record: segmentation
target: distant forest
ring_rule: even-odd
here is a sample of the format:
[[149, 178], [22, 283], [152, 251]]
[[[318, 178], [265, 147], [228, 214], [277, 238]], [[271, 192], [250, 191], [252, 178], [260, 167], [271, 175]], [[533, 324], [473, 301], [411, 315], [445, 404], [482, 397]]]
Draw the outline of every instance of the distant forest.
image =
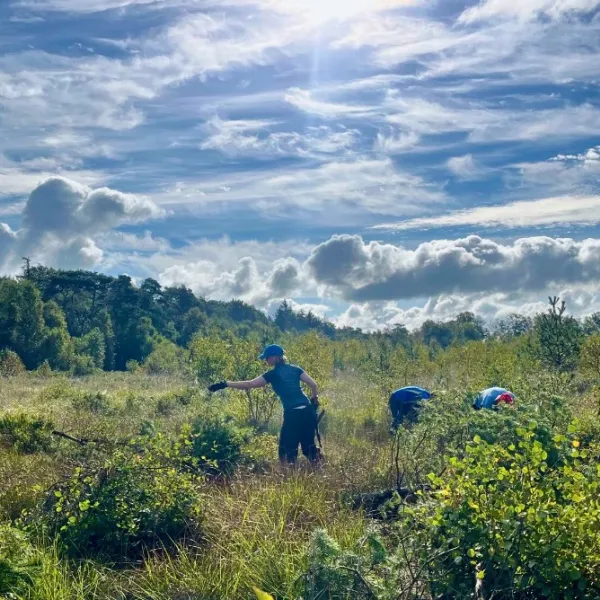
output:
[[[147, 278], [137, 287], [127, 275], [115, 277], [83, 270], [61, 270], [40, 266], [32, 266], [26, 261], [23, 273], [15, 278], [0, 278], [0, 351], [16, 354], [27, 370], [37, 369], [44, 365], [54, 370], [84, 374], [95, 369], [126, 370], [129, 366], [144, 362], [154, 349], [165, 342], [186, 349], [195, 336], [231, 336], [254, 341], [258, 345], [280, 340], [287, 335], [314, 332], [333, 340], [362, 339], [409, 347], [416, 342], [435, 348], [446, 348], [452, 345], [494, 337], [506, 339], [525, 335], [535, 327], [536, 319], [514, 314], [488, 328], [480, 318], [466, 311], [448, 322], [426, 321], [419, 329], [411, 333], [401, 324], [373, 334], [352, 328], [340, 328], [310, 312], [296, 311], [284, 300], [273, 318], [239, 300], [223, 302], [197, 297], [187, 287], [162, 287], [155, 279]], [[599, 333], [600, 329], [600, 312], [580, 321], [571, 319], [573, 327], [583, 334]]]

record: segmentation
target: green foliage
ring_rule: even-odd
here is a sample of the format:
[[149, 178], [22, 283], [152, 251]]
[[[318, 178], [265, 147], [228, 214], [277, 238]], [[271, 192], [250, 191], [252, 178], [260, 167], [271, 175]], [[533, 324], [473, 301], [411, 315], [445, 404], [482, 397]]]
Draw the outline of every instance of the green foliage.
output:
[[203, 470], [213, 475], [229, 475], [233, 473], [244, 457], [243, 450], [244, 445], [249, 439], [249, 431], [239, 428], [232, 422], [216, 416], [199, 417], [192, 426], [191, 435], [192, 444], [191, 453]]
[[595, 382], [600, 382], [600, 334], [594, 334], [586, 339], [581, 349], [581, 353], [579, 365], [583, 375]]
[[205, 337], [198, 335], [195, 336], [190, 344], [190, 362], [193, 370], [196, 374], [198, 379], [204, 383], [210, 382], [216, 378], [221, 379], [226, 379], [231, 375], [234, 365], [234, 360], [231, 354], [231, 344], [217, 336]]
[[72, 395], [71, 404], [76, 411], [84, 411], [99, 415], [107, 414], [111, 408], [110, 398], [106, 392], [82, 392]]
[[11, 350], [2, 350], [0, 353], [0, 375], [7, 377], [16, 376], [26, 371], [25, 366], [17, 354]]
[[22, 412], [16, 413], [8, 413], [0, 417], [0, 439], [3, 445], [13, 449], [17, 452], [25, 454], [29, 454], [39, 452], [49, 452], [53, 447], [53, 439], [52, 432], [54, 428], [52, 423], [42, 418], [33, 416]]
[[4, 598], [16, 598], [16, 594], [26, 594], [34, 582], [38, 571], [34, 551], [26, 536], [22, 531], [4, 524], [0, 524], [0, 594]]
[[97, 370], [92, 357], [88, 355], [75, 355], [72, 359], [71, 373], [76, 377], [83, 377], [91, 375]]
[[122, 560], [138, 557], [145, 549], [168, 546], [188, 533], [198, 533], [201, 520], [201, 504], [198, 492], [199, 478], [188, 470], [184, 470], [178, 447], [159, 436], [153, 439], [143, 438], [117, 451], [96, 468], [77, 468], [66, 482], [55, 487], [40, 510], [30, 516], [29, 521], [31, 528], [40, 523], [47, 532], [60, 538], [67, 552], [75, 556], [96, 555]]
[[399, 566], [394, 556], [389, 554], [381, 539], [373, 533], [362, 539], [352, 549], [342, 549], [339, 544], [323, 530], [317, 530], [311, 542], [309, 552], [309, 569], [305, 578], [303, 596], [304, 600], [315, 600], [326, 597], [330, 600], [351, 600], [355, 598], [368, 598], [379, 600], [398, 598]]
[[456, 598], [471, 598], [477, 581], [481, 581], [485, 597], [508, 598], [538, 597], [547, 599], [596, 597], [600, 591], [600, 552], [596, 543], [600, 524], [600, 471], [597, 465], [599, 448], [582, 449], [579, 442], [558, 434], [553, 440], [555, 453], [564, 457], [559, 464], [554, 463], [550, 454], [536, 437], [537, 425], [533, 422], [529, 427], [517, 429], [518, 443], [509, 445], [489, 444], [476, 435], [465, 457], [451, 459], [451, 472], [446, 478], [430, 476], [435, 487], [434, 500], [412, 510], [413, 521], [408, 525], [422, 544], [420, 560], [428, 566], [428, 575], [434, 595], [449, 594]]
[[572, 317], [565, 315], [566, 305], [564, 301], [560, 302], [559, 297], [550, 298], [550, 307], [547, 313], [538, 315], [535, 320], [535, 337], [537, 344], [537, 354], [544, 365], [548, 368], [560, 373], [572, 371], [576, 368], [583, 336], [580, 324]]
[[105, 359], [106, 347], [104, 335], [98, 327], [95, 327], [83, 336], [75, 340], [75, 350], [79, 356], [90, 356], [93, 368], [102, 369], [104, 365]]
[[157, 344], [154, 348], [152, 352], [147, 358], [144, 363], [144, 367], [147, 373], [153, 375], [176, 375], [182, 373], [185, 367], [185, 360], [184, 351], [173, 343], [165, 340]]

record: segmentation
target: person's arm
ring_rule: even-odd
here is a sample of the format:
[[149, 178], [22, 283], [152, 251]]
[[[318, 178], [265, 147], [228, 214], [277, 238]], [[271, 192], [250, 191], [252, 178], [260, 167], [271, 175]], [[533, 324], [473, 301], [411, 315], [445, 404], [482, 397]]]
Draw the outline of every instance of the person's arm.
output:
[[300, 376], [301, 381], [309, 386], [311, 390], [311, 398], [316, 399], [318, 398], [318, 385], [309, 375], [304, 372]]
[[232, 382], [228, 381], [226, 387], [239, 390], [249, 390], [263, 387], [267, 385], [267, 381], [262, 375], [252, 380], [244, 381]]

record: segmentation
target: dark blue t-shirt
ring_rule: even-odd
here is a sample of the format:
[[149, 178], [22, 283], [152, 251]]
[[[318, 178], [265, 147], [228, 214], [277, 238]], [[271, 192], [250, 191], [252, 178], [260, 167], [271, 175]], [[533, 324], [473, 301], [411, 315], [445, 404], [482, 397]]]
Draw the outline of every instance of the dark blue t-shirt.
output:
[[422, 388], [415, 386], [409, 386], [407, 387], [401, 388], [393, 392], [390, 397], [390, 404], [397, 404], [397, 405], [409, 403], [415, 403], [424, 400], [429, 400], [431, 396], [430, 392]]
[[284, 411], [297, 408], [301, 406], [306, 406], [310, 404], [309, 400], [302, 390], [300, 381], [300, 377], [304, 371], [298, 366], [286, 364], [278, 364], [274, 368], [263, 375], [264, 379], [270, 384], [275, 392], [279, 397], [283, 405]]

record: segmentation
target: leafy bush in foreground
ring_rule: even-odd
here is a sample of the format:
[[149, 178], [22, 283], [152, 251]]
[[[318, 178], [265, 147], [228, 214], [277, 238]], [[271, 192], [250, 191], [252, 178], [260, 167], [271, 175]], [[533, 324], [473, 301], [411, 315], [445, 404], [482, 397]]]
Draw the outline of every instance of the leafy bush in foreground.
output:
[[565, 436], [556, 436], [554, 442], [558, 454], [566, 458], [553, 468], [549, 460], [549, 454], [540, 441], [535, 438], [536, 432], [533, 423], [531, 428], [518, 430], [520, 441], [507, 447], [485, 442], [478, 437], [469, 445], [465, 459], [451, 459], [451, 475], [445, 479], [432, 476], [436, 500], [414, 509], [417, 537], [421, 543], [421, 562], [428, 565], [427, 577], [431, 581], [434, 595], [446, 594], [453, 598], [472, 598], [477, 581], [485, 591], [485, 597], [504, 598], [537, 598], [552, 599], [597, 598], [600, 593], [600, 469], [598, 463], [598, 448], [582, 449], [578, 440], [573, 440], [569, 451]]
[[201, 522], [201, 507], [197, 490], [200, 482], [197, 476], [183, 469], [184, 464], [179, 457], [177, 449], [160, 437], [140, 440], [143, 451], [136, 444], [117, 451], [98, 468], [85, 470], [77, 467], [69, 480], [54, 489], [41, 510], [41, 522], [48, 531], [61, 539], [69, 553], [75, 555], [99, 555], [115, 559], [135, 558], [146, 549], [165, 546], [183, 537], [187, 532], [197, 530]]

